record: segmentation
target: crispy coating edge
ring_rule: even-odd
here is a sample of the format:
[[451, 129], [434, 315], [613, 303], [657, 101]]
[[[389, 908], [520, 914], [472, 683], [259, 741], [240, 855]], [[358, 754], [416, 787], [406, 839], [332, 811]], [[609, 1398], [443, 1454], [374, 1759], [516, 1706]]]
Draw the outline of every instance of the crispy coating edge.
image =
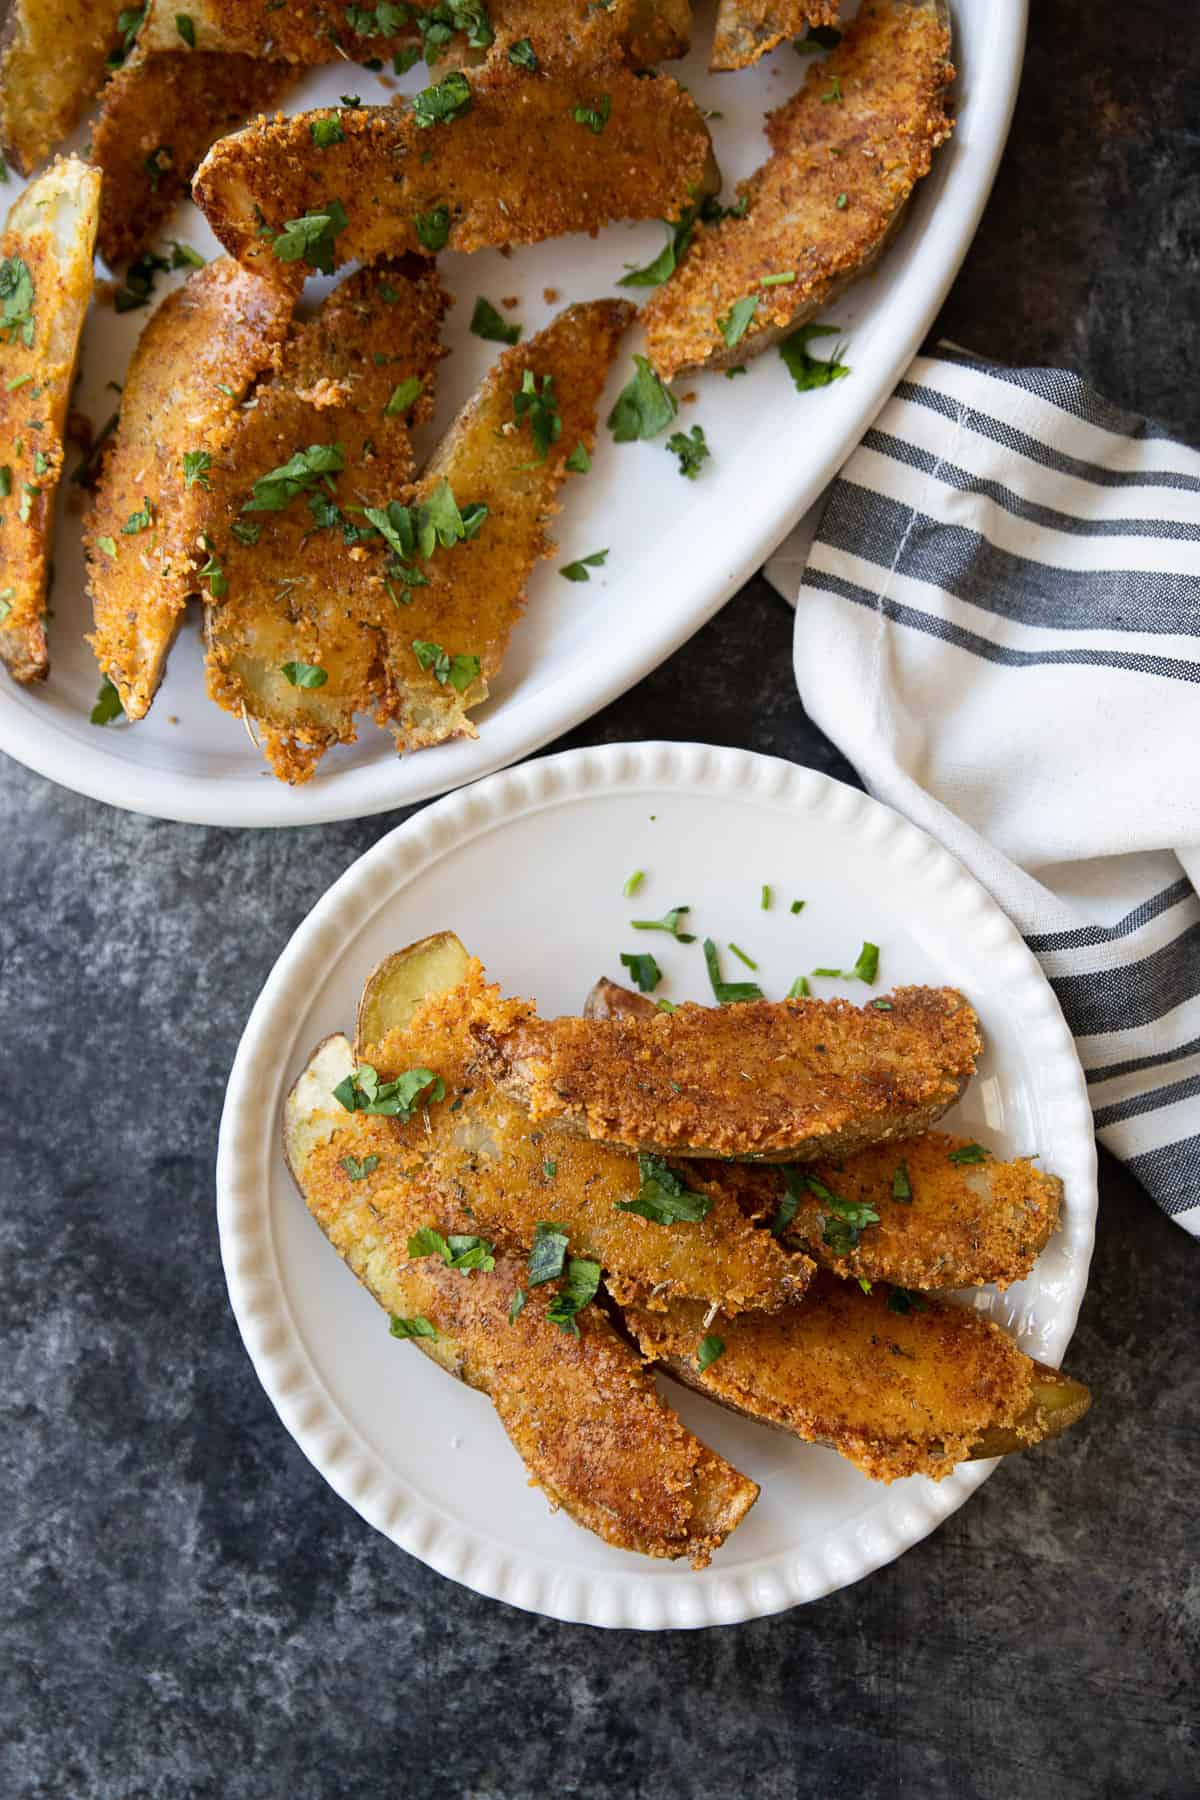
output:
[[786, 38], [797, 38], [810, 26], [836, 26], [839, 16], [839, 0], [720, 0], [709, 67], [716, 72], [731, 72], [747, 67], [775, 48]]

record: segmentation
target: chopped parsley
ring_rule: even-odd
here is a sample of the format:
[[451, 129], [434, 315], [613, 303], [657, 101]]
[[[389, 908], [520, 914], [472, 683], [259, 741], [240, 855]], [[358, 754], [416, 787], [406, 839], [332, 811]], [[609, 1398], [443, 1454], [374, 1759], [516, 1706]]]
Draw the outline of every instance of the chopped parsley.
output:
[[243, 512], [283, 511], [299, 495], [309, 493], [321, 482], [331, 492], [333, 483], [330, 478], [344, 469], [344, 449], [340, 444], [310, 445], [306, 450], [297, 451], [287, 462], [254, 482], [251, 498], [241, 507]]
[[713, 1204], [711, 1197], [684, 1187], [680, 1179], [661, 1158], [643, 1152], [638, 1158], [639, 1190], [635, 1200], [614, 1202], [615, 1209], [634, 1214], [657, 1224], [667, 1226], [682, 1222], [697, 1223], [706, 1217]]
[[579, 1336], [576, 1315], [594, 1299], [599, 1287], [602, 1266], [596, 1261], [571, 1257], [568, 1262], [563, 1284], [548, 1306], [546, 1317], [561, 1329], [574, 1335]]
[[773, 1236], [778, 1237], [790, 1226], [795, 1216], [803, 1189], [804, 1179], [791, 1165], [782, 1165], [780, 1171], [786, 1188], [780, 1199], [770, 1230]]
[[151, 527], [153, 523], [154, 508], [148, 496], [143, 496], [143, 508], [132, 513], [121, 528], [122, 535], [135, 535]]
[[451, 1234], [444, 1236], [433, 1227], [422, 1227], [408, 1238], [407, 1253], [410, 1258], [419, 1259], [429, 1256], [439, 1256], [446, 1266], [466, 1276], [476, 1269], [489, 1273], [495, 1266], [494, 1244], [477, 1235]]
[[572, 113], [574, 121], [590, 130], [594, 135], [599, 135], [603, 132], [611, 114], [611, 95], [606, 92], [591, 106], [581, 104], [574, 107]]
[[630, 922], [632, 928], [645, 931], [658, 930], [665, 931], [674, 937], [679, 942], [685, 944], [695, 942], [695, 935], [684, 932], [679, 929], [679, 922], [682, 916], [690, 911], [690, 905], [681, 905], [668, 910], [660, 920], [634, 920]]
[[326, 149], [344, 141], [346, 135], [343, 127], [336, 114], [332, 114], [313, 119], [310, 124], [310, 131], [314, 144], [320, 149]]
[[147, 251], [127, 267], [124, 284], [115, 292], [114, 299], [115, 310], [120, 314], [140, 308], [148, 303], [153, 294], [155, 277], [159, 273], [169, 272], [172, 266], [171, 262], [151, 251]]
[[206, 491], [211, 490], [210, 472], [213, 464], [213, 457], [209, 452], [202, 450], [183, 452], [182, 461], [185, 489], [189, 490], [196, 485]]
[[349, 221], [342, 201], [335, 199], [305, 213], [302, 217], [287, 221], [283, 231], [272, 240], [272, 250], [277, 259], [285, 263], [303, 262], [310, 268], [327, 274], [332, 273], [335, 265], [335, 239]]
[[418, 93], [410, 103], [418, 127], [429, 128], [441, 124], [447, 124], [464, 115], [471, 109], [473, 97], [469, 79], [460, 71], [454, 71], [440, 82]]
[[328, 672], [320, 666], [300, 661], [289, 661], [281, 666], [281, 672], [292, 686], [299, 689], [317, 689], [325, 685], [328, 679]]
[[790, 907], [790, 911], [792, 915], [797, 915], [803, 910], [806, 903], [802, 900], [792, 900]]
[[820, 97], [822, 104], [844, 104], [844, 98], [839, 77], [835, 73], [831, 78], [830, 88]]
[[620, 953], [620, 963], [630, 970], [631, 976], [640, 992], [645, 993], [653, 992], [662, 980], [662, 973], [653, 955], [649, 953]]
[[428, 1319], [420, 1315], [409, 1318], [392, 1316], [390, 1322], [390, 1334], [397, 1339], [436, 1339], [438, 1333]]
[[696, 209], [687, 207], [678, 221], [662, 221], [668, 233], [668, 241], [658, 255], [649, 263], [639, 268], [632, 265], [626, 265], [629, 272], [617, 281], [618, 286], [657, 286], [666, 282], [673, 273], [689, 247], [695, 231]]
[[697, 1349], [697, 1368], [700, 1373], [705, 1372], [725, 1351], [725, 1341], [717, 1334], [708, 1334], [700, 1342]]
[[142, 168], [149, 181], [152, 191], [157, 192], [164, 176], [170, 173], [173, 167], [175, 153], [172, 146], [160, 143], [143, 159]]
[[448, 208], [442, 205], [427, 213], [414, 215], [413, 224], [419, 241], [424, 248], [433, 253], [441, 251], [447, 244], [450, 232], [450, 216]]
[[823, 1227], [822, 1240], [837, 1256], [846, 1256], [858, 1246], [862, 1230], [869, 1225], [879, 1222], [880, 1215], [866, 1203], [848, 1201], [836, 1195], [816, 1177], [806, 1173], [800, 1179], [826, 1210], [820, 1221]]
[[582, 474], [589, 472], [592, 465], [590, 456], [586, 446], [581, 439], [567, 458], [565, 466], [569, 471]]
[[718, 955], [715, 943], [711, 938], [706, 938], [702, 946], [711, 985], [718, 1004], [723, 1005], [760, 1000], [764, 998], [761, 988], [754, 982], [725, 982], [721, 976]]
[[[438, 0], [438, 4], [424, 8], [413, 18], [410, 10], [408, 15], [420, 33], [425, 60], [432, 68], [440, 59], [442, 50], [456, 32], [465, 32], [470, 47], [487, 48], [494, 42], [494, 34], [484, 0]], [[391, 7], [393, 13], [405, 10], [397, 7]], [[412, 53], [412, 61], [418, 60], [415, 49]]]
[[423, 389], [423, 379], [413, 376], [396, 385], [384, 409], [385, 416], [393, 417], [408, 413], [419, 397]]
[[112, 50], [106, 60], [107, 67], [114, 68], [121, 66], [133, 44], [145, 16], [146, 7], [123, 9], [118, 12], [116, 27], [120, 40], [116, 47]]
[[528, 1261], [528, 1282], [531, 1287], [558, 1279], [565, 1267], [569, 1235], [556, 1222], [543, 1222], [536, 1223], [533, 1242]]
[[527, 1296], [523, 1288], [517, 1287], [514, 1291], [513, 1297], [508, 1312], [508, 1321], [510, 1326], [514, 1324], [526, 1301]]
[[464, 693], [481, 674], [481, 663], [478, 656], [459, 654], [452, 656], [435, 642], [414, 639], [412, 647], [421, 668], [432, 673], [439, 684], [444, 686], [448, 683], [460, 694]]
[[251, 547], [259, 541], [262, 529], [261, 525], [253, 522], [239, 519], [232, 522], [230, 529], [235, 540], [247, 547]]
[[838, 327], [819, 324], [806, 324], [780, 342], [779, 351], [798, 391], [802, 392], [826, 386], [850, 374], [849, 366], [838, 360], [844, 349], [843, 345], [836, 346], [828, 359], [824, 360], [809, 355], [807, 346], [812, 339], [825, 336], [837, 336]]
[[948, 1152], [948, 1159], [952, 1164], [961, 1165], [968, 1165], [982, 1163], [988, 1159], [989, 1153], [985, 1148], [976, 1142], [972, 1142]]
[[693, 480], [697, 477], [702, 465], [711, 455], [703, 429], [698, 425], [694, 425], [689, 433], [676, 432], [668, 439], [665, 449], [679, 458], [679, 473], [686, 479]]
[[888, 1310], [901, 1315], [927, 1310], [927, 1302], [921, 1294], [901, 1287], [891, 1287], [888, 1296]]
[[513, 396], [514, 419], [519, 423], [528, 416], [531, 435], [538, 452], [538, 461], [544, 461], [551, 445], [557, 441], [561, 433], [562, 423], [555, 393], [553, 377], [547, 374], [542, 377], [540, 391], [533, 371], [527, 368], [523, 374], [521, 387]]
[[552, 1160], [544, 1160], [542, 1166], [543, 1176], [548, 1180], [554, 1179], [557, 1172], [557, 1162]]
[[901, 1160], [893, 1174], [891, 1184], [891, 1194], [893, 1199], [900, 1202], [911, 1203], [913, 1196], [913, 1192], [906, 1160]]
[[175, 19], [176, 28], [179, 36], [191, 50], [196, 46], [196, 34], [194, 22], [191, 16], [185, 13], [176, 13]]
[[371, 1154], [360, 1160], [351, 1155], [344, 1156], [341, 1160], [341, 1165], [345, 1170], [350, 1180], [356, 1182], [364, 1179], [370, 1175], [378, 1166], [380, 1159], [377, 1154]]
[[741, 341], [754, 317], [758, 307], [759, 299], [757, 295], [745, 296], [734, 302], [728, 313], [718, 318], [717, 323], [727, 347], [734, 347]]
[[191, 246], [176, 240], [171, 240], [170, 269], [175, 270], [186, 267], [191, 268], [200, 268], [206, 266], [206, 258]]
[[476, 301], [469, 328], [473, 334], [485, 340], [514, 345], [519, 341], [523, 327], [517, 323], [508, 323], [486, 298], [479, 296]]
[[15, 587], [11, 585], [0, 591], [0, 625], [6, 621], [12, 610], [12, 600], [16, 592]]
[[359, 1066], [333, 1089], [333, 1097], [349, 1112], [360, 1111], [369, 1115], [393, 1117], [403, 1121], [410, 1118], [419, 1105], [428, 1106], [445, 1098], [444, 1080], [429, 1068], [417, 1067], [409, 1070], [394, 1080], [381, 1083], [376, 1070], [367, 1063]]
[[850, 978], [860, 980], [872, 986], [878, 978], [879, 958], [879, 947], [872, 943], [864, 941], [854, 968], [850, 973]]
[[[97, 537], [96, 542], [99, 549], [115, 561], [117, 554], [117, 547], [114, 539], [110, 536], [102, 535]], [[21, 516], [27, 517], [27, 512]], [[26, 491], [29, 485], [26, 484]]]
[[89, 717], [93, 725], [103, 726], [123, 716], [123, 709], [118, 690], [107, 676], [103, 679], [96, 702], [92, 708]]
[[13, 488], [13, 478], [11, 465], [0, 465], [0, 500], [11, 496]]
[[536, 72], [540, 66], [530, 38], [526, 37], [515, 41], [508, 49], [508, 59], [511, 64], [531, 72]]
[[647, 358], [635, 354], [635, 374], [620, 394], [608, 418], [607, 424], [616, 442], [629, 442], [653, 438], [671, 424], [678, 412], [678, 401], [653, 370]]
[[560, 567], [559, 573], [572, 582], [586, 582], [590, 580], [589, 569], [603, 566], [609, 553], [606, 548]]
[[33, 306], [34, 302], [34, 285], [28, 264], [20, 257], [5, 257], [0, 260], [0, 334], [8, 344], [18, 340], [26, 347], [32, 347], [34, 336]]

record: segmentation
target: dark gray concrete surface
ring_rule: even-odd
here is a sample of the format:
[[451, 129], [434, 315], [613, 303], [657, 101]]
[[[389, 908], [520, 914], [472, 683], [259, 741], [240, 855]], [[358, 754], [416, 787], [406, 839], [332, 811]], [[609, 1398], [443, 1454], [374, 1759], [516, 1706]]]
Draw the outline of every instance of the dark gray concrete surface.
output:
[[[238, 834], [155, 823], [95, 806], [4, 763], [0, 871], [0, 1354], [0, 1795], [98, 1800], [368, 1796], [517, 1800], [548, 1794], [746, 1800], [1178, 1796], [1197, 1792], [1196, 1337], [1197, 1248], [1106, 1161], [1096, 1262], [1070, 1362], [1098, 1395], [1088, 1423], [1050, 1451], [1008, 1463], [937, 1535], [859, 1586], [792, 1614], [734, 1629], [644, 1638], [542, 1622], [464, 1592], [391, 1548], [329, 1491], [291, 1443], [251, 1374], [226, 1304], [213, 1215], [213, 1154], [224, 1081], [245, 1016], [279, 948], [329, 883], [403, 814], [306, 831]], [[1194, 13], [1160, 0], [1119, 16], [1081, 0], [1036, 0], [1026, 82], [997, 192], [941, 327], [984, 353], [1079, 367], [1117, 402], [1145, 408], [1200, 442], [1197, 168], [1200, 62]], [[657, 673], [565, 742], [672, 736], [749, 745], [848, 776], [844, 763], [804, 718], [791, 683], [788, 611], [760, 579]]]

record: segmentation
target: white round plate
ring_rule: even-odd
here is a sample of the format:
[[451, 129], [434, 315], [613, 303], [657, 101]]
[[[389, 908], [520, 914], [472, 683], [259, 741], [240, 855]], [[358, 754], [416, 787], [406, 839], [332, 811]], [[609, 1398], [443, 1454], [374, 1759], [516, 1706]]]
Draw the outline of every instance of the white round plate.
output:
[[[386, 1317], [331, 1250], [294, 1189], [279, 1150], [281, 1100], [323, 1034], [352, 1027], [358, 991], [383, 954], [440, 928], [453, 928], [508, 992], [536, 996], [546, 1015], [576, 1012], [595, 977], [620, 974], [619, 953], [648, 946], [627, 922], [689, 903], [691, 928], [725, 946], [732, 937], [756, 959], [764, 992], [779, 997], [801, 971], [853, 964], [864, 938], [880, 944], [883, 988], [906, 982], [959, 984], [977, 1006], [989, 1046], [979, 1074], [952, 1120], [1007, 1155], [1038, 1152], [1066, 1183], [1064, 1223], [1028, 1281], [972, 1301], [1017, 1332], [1026, 1350], [1056, 1364], [1067, 1347], [1086, 1282], [1095, 1213], [1095, 1149], [1083, 1077], [1061, 1012], [1035, 960], [988, 894], [934, 841], [862, 793], [806, 769], [737, 750], [654, 743], [573, 751], [490, 778], [427, 809], [384, 838], [339, 880], [298, 929], [265, 984], [236, 1055], [222, 1121], [217, 1172], [219, 1231], [231, 1300], [248, 1352], [280, 1416], [316, 1468], [370, 1523], [435, 1569], [487, 1595], [567, 1621], [645, 1629], [729, 1623], [777, 1611], [855, 1581], [926, 1535], [986, 1478], [994, 1464], [968, 1464], [939, 1484], [917, 1477], [882, 1487], [827, 1450], [798, 1443], [667, 1384], [664, 1390], [691, 1428], [762, 1485], [758, 1504], [703, 1573], [617, 1551], [575, 1526], [532, 1489], [488, 1402], [388, 1335]], [[652, 940], [670, 998], [711, 1001], [699, 942], [685, 947], [660, 934]], [[621, 889], [635, 868], [646, 872], [634, 902]], [[816, 981], [817, 991], [863, 994], [851, 984]], [[761, 884], [772, 887], [772, 908], [760, 910]]]
[[[823, 390], [798, 395], [776, 353], [764, 354], [739, 381], [710, 376], [677, 384], [697, 401], [680, 406], [680, 425], [702, 424], [714, 455], [697, 481], [684, 481], [660, 441], [616, 446], [601, 423], [593, 470], [572, 486], [558, 525], [559, 550], [530, 583], [528, 609], [489, 701], [475, 716], [481, 735], [398, 760], [386, 735], [364, 721], [360, 742], [329, 754], [311, 783], [291, 790], [271, 777], [239, 721], [205, 699], [201, 643], [194, 618], [174, 646], [167, 678], [147, 719], [135, 725], [89, 726], [100, 677], [82, 634], [89, 628], [75, 488], [59, 522], [49, 683], [21, 689], [0, 672], [0, 748], [47, 777], [110, 804], [189, 823], [278, 827], [367, 815], [442, 793], [529, 754], [629, 688], [694, 633], [759, 566], [859, 440], [923, 338], [974, 234], [1007, 133], [1024, 43], [1025, 0], [954, 0], [958, 124], [877, 275], [859, 284], [829, 314], [847, 339], [852, 377]], [[566, 302], [615, 294], [644, 299], [644, 291], [615, 286], [627, 265], [643, 265], [663, 246], [662, 227], [651, 221], [501, 253], [442, 256], [443, 279], [458, 301], [447, 324], [452, 356], [441, 366], [437, 418], [424, 439], [427, 448], [480, 380], [497, 351], [467, 329], [476, 296], [521, 298], [515, 317], [531, 335]], [[717, 117], [710, 124], [728, 192], [764, 158], [763, 112], [789, 96], [810, 65], [786, 47], [741, 75], [710, 75], [704, 64], [712, 32], [712, 6], [698, 7], [694, 52], [671, 69]], [[99, 426], [117, 405], [106, 384], [121, 379], [147, 312], [119, 315], [102, 302], [88, 320], [78, 405]], [[288, 111], [333, 102], [350, 88], [372, 101], [388, 97], [382, 78], [346, 65], [310, 74], [284, 100]], [[163, 232], [213, 254], [219, 247], [189, 202]], [[560, 564], [603, 548], [611, 554], [586, 587], [561, 579]], [[602, 422], [630, 372], [639, 336], [629, 333], [600, 406]], [[387, 91], [416, 90], [431, 78], [420, 65]], [[183, 277], [159, 277], [163, 293]]]

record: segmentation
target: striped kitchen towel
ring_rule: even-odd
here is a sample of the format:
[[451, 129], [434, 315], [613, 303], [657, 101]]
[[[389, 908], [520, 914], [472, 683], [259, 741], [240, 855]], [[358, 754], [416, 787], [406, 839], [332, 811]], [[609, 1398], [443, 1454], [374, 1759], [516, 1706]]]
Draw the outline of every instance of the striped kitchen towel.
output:
[[919, 357], [815, 511], [768, 564], [769, 578], [796, 604], [795, 667], [806, 710], [854, 765], [870, 791], [943, 841], [997, 897], [1041, 960], [1079, 1045], [1101, 1142], [1124, 1162], [1166, 1213], [1200, 1235], [1200, 458], [1142, 418], [1115, 410], [1070, 373], [997, 367], [947, 345], [935, 355]]

